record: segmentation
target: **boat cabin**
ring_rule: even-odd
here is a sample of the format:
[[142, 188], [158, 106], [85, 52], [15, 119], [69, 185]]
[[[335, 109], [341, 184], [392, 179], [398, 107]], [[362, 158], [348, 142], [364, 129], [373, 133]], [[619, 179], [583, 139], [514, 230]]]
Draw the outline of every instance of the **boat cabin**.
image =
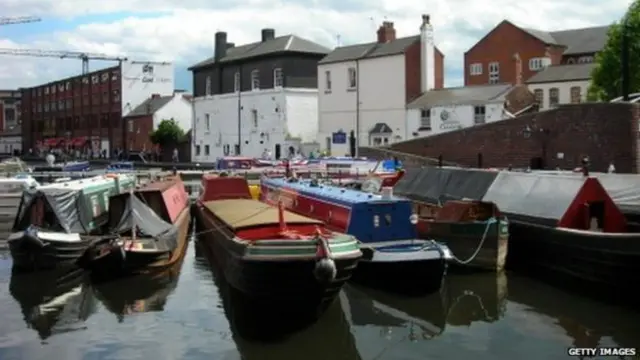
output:
[[251, 199], [252, 197], [248, 184], [245, 178], [236, 176], [221, 176], [213, 174], [206, 174], [202, 176], [199, 201], [202, 202], [225, 199], [235, 199], [240, 198], [247, 199]]
[[627, 231], [627, 223], [625, 217], [613, 201], [597, 178], [593, 177], [556, 175], [510, 172], [499, 172], [482, 200], [495, 203], [510, 219], [530, 222], [535, 224], [581, 230], [599, 231], [610, 233], [619, 233]]
[[28, 175], [20, 175], [10, 178], [0, 178], [0, 197], [17, 197], [22, 196], [22, 192], [27, 189], [39, 186], [38, 182], [32, 177]]
[[69, 162], [56, 164], [52, 166], [38, 166], [34, 167], [33, 172], [69, 172], [82, 171], [86, 171], [90, 169], [90, 163], [87, 161]]
[[22, 197], [14, 223], [14, 231], [22, 231], [33, 225], [48, 230], [69, 233], [89, 234], [100, 233], [108, 219], [109, 197], [119, 193], [135, 185], [135, 177], [128, 175], [105, 175], [85, 179], [45, 185], [25, 190]]
[[256, 161], [252, 158], [248, 157], [223, 157], [217, 159], [216, 164], [216, 169], [221, 170], [248, 170], [255, 166]]
[[416, 228], [411, 221], [413, 215], [410, 201], [406, 199], [397, 197], [389, 193], [384, 195], [367, 193], [360, 191], [333, 186], [321, 184], [314, 180], [295, 180], [280, 178], [263, 178], [261, 182], [261, 196], [264, 201], [273, 204], [281, 203], [288, 209], [299, 214], [325, 222], [331, 230], [343, 232], [354, 236], [359, 240], [365, 242], [379, 242], [397, 240], [405, 240], [417, 238]]

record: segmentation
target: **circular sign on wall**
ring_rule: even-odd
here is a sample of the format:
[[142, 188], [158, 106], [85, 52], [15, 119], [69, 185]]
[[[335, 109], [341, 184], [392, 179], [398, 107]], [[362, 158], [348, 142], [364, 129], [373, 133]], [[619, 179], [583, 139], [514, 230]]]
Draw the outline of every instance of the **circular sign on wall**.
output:
[[446, 110], [442, 110], [442, 113], [441, 111], [440, 116], [441, 120], [445, 121], [448, 120], [449, 116], [449, 112]]

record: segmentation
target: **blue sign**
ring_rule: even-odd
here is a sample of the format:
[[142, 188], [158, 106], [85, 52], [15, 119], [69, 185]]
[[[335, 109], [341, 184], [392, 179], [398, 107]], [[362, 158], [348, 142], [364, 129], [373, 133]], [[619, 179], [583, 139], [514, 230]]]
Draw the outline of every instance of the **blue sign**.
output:
[[339, 132], [334, 132], [332, 135], [332, 143], [337, 144], [346, 144], [347, 140], [347, 138], [346, 133], [342, 131], [337, 131]]

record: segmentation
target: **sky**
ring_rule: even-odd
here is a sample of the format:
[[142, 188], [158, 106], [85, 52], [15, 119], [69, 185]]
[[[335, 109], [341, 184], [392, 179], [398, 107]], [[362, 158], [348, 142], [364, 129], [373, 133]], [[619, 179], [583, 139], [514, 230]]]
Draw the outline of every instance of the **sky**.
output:
[[[501, 21], [506, 19], [522, 27], [544, 30], [557, 30], [610, 24], [621, 17], [632, 0], [538, 0], [534, 2], [506, 0], [479, 1], [475, 0], [219, 0], [114, 0], [106, 1], [84, 0], [0, 0], [1, 17], [36, 16], [43, 18], [41, 22], [0, 26], [0, 50], [17, 48], [78, 51], [124, 56], [132, 60], [172, 61], [176, 69], [176, 88], [191, 90], [191, 75], [186, 68], [213, 55], [214, 32], [226, 31], [229, 41], [239, 45], [260, 40], [261, 28], [275, 28], [276, 35], [295, 34], [331, 48], [338, 44], [347, 45], [376, 41], [376, 28], [384, 21], [394, 22], [398, 37], [418, 34], [422, 13], [430, 14], [434, 28], [436, 45], [445, 55], [445, 86], [462, 86], [463, 53]], [[0, 54], [0, 89], [32, 86], [81, 73], [81, 61], [74, 59], [20, 57]], [[91, 71], [115, 64], [107, 62], [91, 61]]]

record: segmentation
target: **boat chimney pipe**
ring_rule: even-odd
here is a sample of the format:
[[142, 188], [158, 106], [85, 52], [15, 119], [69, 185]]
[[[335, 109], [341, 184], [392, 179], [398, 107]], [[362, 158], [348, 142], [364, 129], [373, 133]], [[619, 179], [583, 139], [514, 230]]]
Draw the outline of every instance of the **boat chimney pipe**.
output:
[[583, 176], [588, 177], [589, 175], [589, 165], [590, 161], [588, 156], [584, 156], [581, 162], [582, 164], [582, 172]]

